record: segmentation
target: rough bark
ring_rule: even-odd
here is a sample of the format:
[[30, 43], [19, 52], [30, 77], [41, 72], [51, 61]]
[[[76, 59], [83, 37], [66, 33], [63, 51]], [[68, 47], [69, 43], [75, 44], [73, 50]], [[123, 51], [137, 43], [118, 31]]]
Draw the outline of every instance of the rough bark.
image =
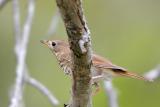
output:
[[69, 103], [69, 107], [90, 107], [92, 106], [91, 95], [91, 48], [90, 33], [86, 23], [85, 16], [84, 18], [81, 0], [56, 0], [57, 6], [58, 6], [63, 20], [65, 25], [68, 36], [68, 40], [70, 44], [70, 48], [72, 52], [73, 66], [72, 71], [73, 69], [72, 76], [72, 100], [70, 104]]

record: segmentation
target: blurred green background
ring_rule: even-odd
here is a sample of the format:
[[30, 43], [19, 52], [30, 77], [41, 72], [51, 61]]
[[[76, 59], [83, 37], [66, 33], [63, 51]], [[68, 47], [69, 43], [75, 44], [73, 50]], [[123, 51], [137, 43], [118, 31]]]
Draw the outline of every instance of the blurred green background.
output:
[[[97, 53], [106, 57], [116, 64], [124, 67], [132, 71], [142, 74], [148, 71], [153, 68], [160, 63], [160, 0], [93, 0], [95, 1], [88, 0], [84, 0], [83, 5], [88, 23], [91, 33], [93, 51], [94, 49]], [[43, 39], [53, 39], [58, 38], [63, 39], [67, 39], [67, 38], [63, 23], [61, 20], [59, 24], [55, 34], [49, 38], [45, 36], [52, 18], [56, 10], [56, 6], [55, 1], [51, 0], [36, 0], [36, 11], [34, 19], [33, 24], [28, 50], [27, 58], [27, 62], [29, 69], [31, 75], [44, 84], [53, 92], [55, 96], [59, 99], [60, 103], [59, 107], [62, 107], [64, 103], [67, 103], [70, 97], [70, 92], [71, 82], [69, 77], [65, 76], [61, 69], [60, 69], [56, 60], [49, 50], [49, 49], [42, 45], [39, 41]], [[12, 2], [9, 2], [0, 12], [0, 107], [7, 107], [9, 103], [9, 93], [12, 86], [15, 80], [15, 74], [16, 60], [13, 49], [14, 45], [13, 20], [12, 11]], [[146, 83], [142, 81], [125, 78], [115, 78], [114, 81], [114, 85], [118, 91], [118, 98], [120, 107], [160, 107], [160, 80], [158, 79], [153, 83]], [[26, 107], [52, 107], [52, 106], [45, 97], [34, 88], [26, 85], [24, 96]], [[108, 100], [103, 88], [103, 83], [101, 86], [101, 91], [97, 95], [93, 97], [93, 103], [94, 107], [108, 107]], [[26, 0], [21, 0], [21, 10], [22, 24], [26, 16], [27, 4]]]

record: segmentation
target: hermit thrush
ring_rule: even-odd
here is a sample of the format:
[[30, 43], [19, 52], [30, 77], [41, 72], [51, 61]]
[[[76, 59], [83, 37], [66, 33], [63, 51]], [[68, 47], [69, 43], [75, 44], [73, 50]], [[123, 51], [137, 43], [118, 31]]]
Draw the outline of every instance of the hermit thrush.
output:
[[[121, 76], [133, 78], [147, 81], [151, 81], [150, 80], [144, 77], [132, 72], [130, 72], [127, 70], [119, 66], [113, 64], [108, 60], [98, 55], [94, 54], [92, 56], [92, 68], [93, 66], [92, 79], [93, 83], [95, 83], [99, 81], [99, 80], [108, 79], [106, 80], [113, 78], [111, 77]], [[61, 40], [42, 40], [41, 42], [49, 47], [49, 48], [55, 55], [58, 61], [60, 66], [66, 74], [67, 74], [71, 75], [72, 71], [72, 66], [71, 49], [70, 51], [69, 43], [66, 42]]]

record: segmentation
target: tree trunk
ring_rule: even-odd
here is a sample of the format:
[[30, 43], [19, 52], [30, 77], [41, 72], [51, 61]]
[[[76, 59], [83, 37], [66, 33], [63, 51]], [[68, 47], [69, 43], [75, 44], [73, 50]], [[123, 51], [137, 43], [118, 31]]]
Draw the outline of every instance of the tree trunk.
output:
[[63, 20], [65, 25], [68, 36], [68, 40], [70, 45], [70, 48], [72, 52], [72, 59], [73, 63], [72, 74], [72, 100], [70, 104], [69, 103], [69, 107], [92, 107], [91, 90], [91, 51], [91, 46], [90, 33], [86, 23], [85, 16], [84, 18], [81, 0], [56, 0], [57, 6], [58, 6]]

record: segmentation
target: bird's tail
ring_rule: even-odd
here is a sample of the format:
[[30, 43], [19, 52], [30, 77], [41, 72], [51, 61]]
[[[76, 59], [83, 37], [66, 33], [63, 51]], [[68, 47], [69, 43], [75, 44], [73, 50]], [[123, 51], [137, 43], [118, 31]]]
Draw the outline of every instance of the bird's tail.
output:
[[115, 72], [117, 73], [115, 74], [119, 74], [118, 75], [132, 78], [146, 81], [152, 82], [154, 80], [149, 79], [145, 77], [132, 72], [125, 71], [121, 69], [111, 69]]

